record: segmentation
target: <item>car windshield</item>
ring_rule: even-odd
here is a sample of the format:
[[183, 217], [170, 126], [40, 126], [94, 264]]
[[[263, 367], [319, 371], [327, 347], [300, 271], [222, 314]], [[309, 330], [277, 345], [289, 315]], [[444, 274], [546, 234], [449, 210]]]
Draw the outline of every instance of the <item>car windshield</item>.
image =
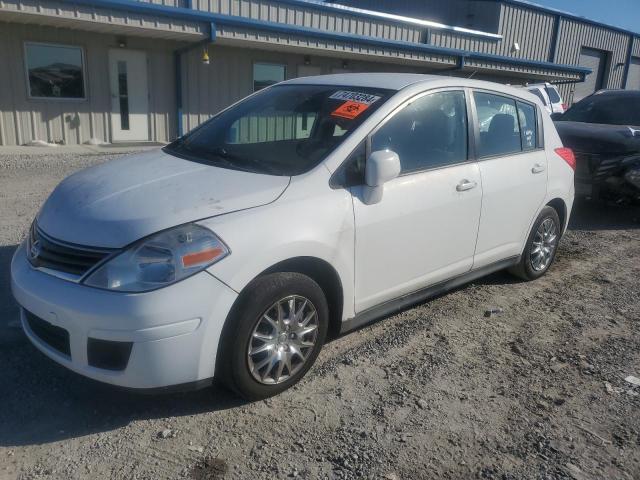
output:
[[219, 114], [191, 132], [165, 147], [166, 152], [183, 158], [212, 164], [220, 167], [266, 174], [286, 176], [298, 175], [308, 171], [317, 165], [343, 141], [395, 92], [389, 90], [348, 86], [312, 85], [299, 85], [292, 84], [274, 86], [252, 96]]
[[624, 125], [640, 125], [640, 95], [622, 95], [603, 94], [599, 95], [593, 95], [586, 98], [573, 105], [568, 111], [561, 116], [558, 120], [599, 124]]

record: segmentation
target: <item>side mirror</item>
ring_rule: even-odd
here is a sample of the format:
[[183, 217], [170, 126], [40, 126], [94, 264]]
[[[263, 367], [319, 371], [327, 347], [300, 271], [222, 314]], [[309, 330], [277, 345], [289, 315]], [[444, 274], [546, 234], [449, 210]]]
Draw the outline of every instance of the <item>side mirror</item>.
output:
[[386, 150], [372, 152], [366, 163], [365, 172], [364, 203], [369, 205], [377, 203], [381, 201], [383, 194], [385, 183], [395, 178], [400, 174], [401, 166], [399, 156], [395, 152]]
[[559, 120], [562, 116], [564, 114], [557, 112], [551, 114], [551, 119], [554, 121]]

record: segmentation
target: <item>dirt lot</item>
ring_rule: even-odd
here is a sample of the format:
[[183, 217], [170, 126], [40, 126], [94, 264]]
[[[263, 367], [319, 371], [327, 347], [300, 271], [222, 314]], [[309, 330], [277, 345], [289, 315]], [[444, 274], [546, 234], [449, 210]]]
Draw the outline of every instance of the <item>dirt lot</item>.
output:
[[[500, 273], [326, 344], [312, 372], [296, 388], [269, 400], [246, 405], [222, 389], [151, 397], [135, 395], [92, 382], [53, 364], [30, 345], [17, 327], [17, 310], [7, 285], [10, 257], [41, 202], [60, 179], [81, 166], [105, 160], [105, 156], [65, 157], [0, 156], [0, 478], [233, 479], [315, 478], [428, 479], [640, 479], [640, 388], [623, 381], [628, 374], [640, 377], [640, 210], [631, 208], [584, 204], [577, 206], [554, 267], [545, 278], [526, 284]], [[487, 309], [502, 308], [502, 313], [486, 317]]]

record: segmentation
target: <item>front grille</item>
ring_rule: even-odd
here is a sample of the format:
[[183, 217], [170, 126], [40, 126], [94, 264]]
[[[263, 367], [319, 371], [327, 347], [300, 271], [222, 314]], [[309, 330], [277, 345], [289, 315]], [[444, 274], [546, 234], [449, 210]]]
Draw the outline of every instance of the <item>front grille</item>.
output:
[[30, 263], [34, 266], [40, 268], [46, 268], [75, 275], [81, 276], [103, 259], [112, 253], [112, 250], [91, 248], [71, 245], [51, 238], [38, 229], [35, 223], [30, 232], [28, 255]]
[[30, 312], [25, 310], [24, 313], [30, 329], [33, 333], [36, 336], [43, 342], [59, 352], [70, 357], [70, 348], [69, 333], [64, 329], [53, 325], [38, 317]]

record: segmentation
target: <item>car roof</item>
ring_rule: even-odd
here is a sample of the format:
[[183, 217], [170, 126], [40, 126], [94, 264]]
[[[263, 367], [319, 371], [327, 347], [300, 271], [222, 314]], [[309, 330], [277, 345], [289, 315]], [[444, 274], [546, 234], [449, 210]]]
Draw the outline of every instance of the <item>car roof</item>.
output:
[[522, 89], [498, 83], [464, 78], [439, 75], [400, 73], [347, 73], [343, 74], [336, 74], [296, 78], [281, 83], [284, 84], [331, 85], [346, 87], [363, 87], [389, 89], [397, 91], [412, 85], [421, 84], [430, 88], [457, 87], [466, 87], [490, 90], [526, 99], [539, 101], [535, 95], [529, 93]]
[[401, 73], [397, 74], [385, 73], [345, 73], [343, 74], [337, 74], [303, 77], [290, 80], [284, 83], [335, 85], [361, 87], [374, 87], [387, 89], [398, 90], [415, 83], [434, 81], [444, 77], [434, 75]]

